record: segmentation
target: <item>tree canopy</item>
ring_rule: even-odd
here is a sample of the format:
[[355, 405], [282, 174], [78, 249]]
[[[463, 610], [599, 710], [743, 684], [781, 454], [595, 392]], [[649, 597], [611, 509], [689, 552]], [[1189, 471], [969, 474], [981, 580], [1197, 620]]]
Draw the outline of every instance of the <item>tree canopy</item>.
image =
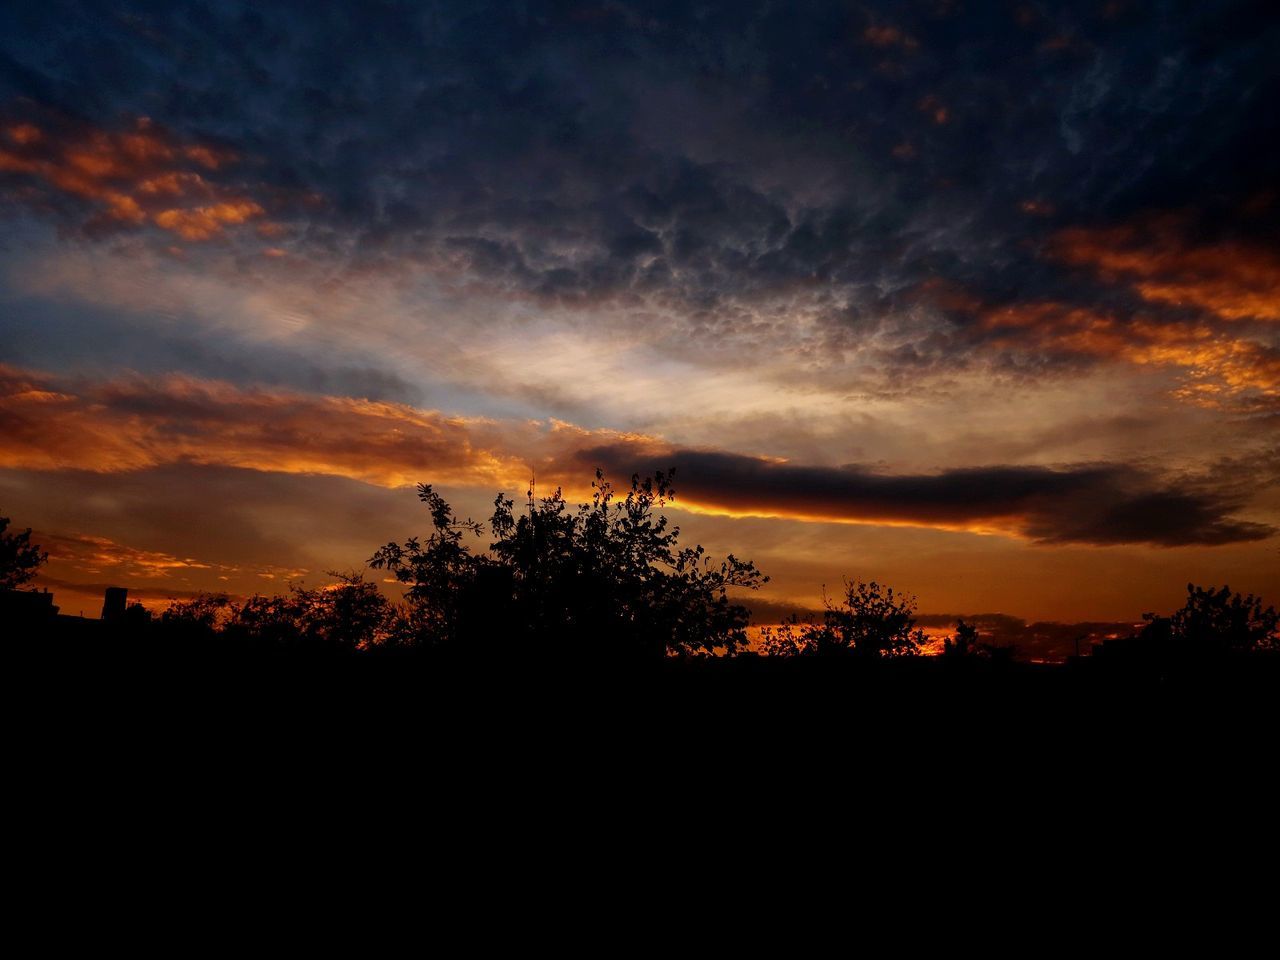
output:
[[1280, 650], [1280, 612], [1252, 594], [1242, 594], [1231, 591], [1229, 586], [1206, 588], [1187, 583], [1187, 601], [1167, 619], [1148, 615], [1148, 626], [1144, 632], [1174, 652], [1188, 656], [1215, 656]]
[[407, 587], [408, 617], [419, 642], [436, 647], [461, 647], [628, 658], [734, 652], [745, 645], [749, 612], [730, 598], [731, 588], [753, 589], [768, 580], [750, 563], [730, 555], [714, 564], [701, 546], [681, 547], [679, 532], [659, 510], [675, 498], [670, 473], [659, 472], [651, 478], [632, 477], [630, 488], [621, 496], [597, 470], [591, 502], [571, 508], [560, 489], [540, 499], [529, 489], [526, 512], [516, 516], [513, 501], [499, 493], [487, 528], [493, 538], [486, 552], [474, 552], [465, 540], [485, 536], [485, 524], [456, 517], [448, 503], [429, 485], [419, 486], [419, 497], [428, 508], [433, 528], [427, 538], [389, 543], [374, 554], [369, 565], [388, 571]]

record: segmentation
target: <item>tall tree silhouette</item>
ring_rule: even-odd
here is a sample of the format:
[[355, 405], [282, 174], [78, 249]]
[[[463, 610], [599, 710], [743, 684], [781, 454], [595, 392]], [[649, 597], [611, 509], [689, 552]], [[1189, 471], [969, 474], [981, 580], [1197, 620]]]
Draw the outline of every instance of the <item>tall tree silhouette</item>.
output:
[[47, 561], [47, 554], [31, 543], [32, 530], [28, 527], [25, 531], [10, 533], [6, 532], [11, 520], [7, 517], [0, 516], [0, 589], [15, 589], [29, 582], [35, 575], [39, 567]]
[[488, 526], [494, 538], [487, 553], [473, 553], [464, 541], [467, 534], [484, 535], [484, 524], [456, 518], [448, 504], [427, 484], [419, 488], [419, 498], [428, 506], [434, 530], [425, 541], [415, 538], [383, 547], [370, 559], [370, 566], [387, 569], [408, 588], [409, 618], [427, 645], [452, 646], [652, 659], [668, 655], [735, 651], [745, 645], [749, 611], [729, 598], [731, 588], [753, 589], [768, 580], [750, 563], [731, 556], [712, 564], [702, 546], [680, 547], [678, 530], [658, 511], [674, 498], [670, 472], [643, 479], [633, 475], [630, 489], [621, 497], [597, 470], [591, 502], [571, 508], [560, 490], [539, 500], [530, 489], [525, 513], [516, 516], [513, 501], [499, 494]]

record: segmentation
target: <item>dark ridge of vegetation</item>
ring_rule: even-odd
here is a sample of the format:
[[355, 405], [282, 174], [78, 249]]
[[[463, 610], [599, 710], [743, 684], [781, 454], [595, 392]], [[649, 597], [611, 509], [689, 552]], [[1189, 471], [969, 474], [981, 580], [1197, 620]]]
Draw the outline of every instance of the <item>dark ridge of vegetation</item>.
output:
[[[1012, 649], [984, 643], [975, 627], [960, 620], [941, 657], [919, 657], [926, 638], [915, 622], [916, 599], [874, 582], [847, 581], [840, 602], [829, 600], [817, 622], [790, 621], [763, 631], [759, 651], [747, 650], [748, 610], [733, 600], [732, 589], [755, 589], [768, 580], [751, 562], [731, 556], [713, 563], [701, 546], [685, 547], [660, 509], [674, 498], [670, 473], [633, 481], [620, 496], [597, 470], [592, 501], [572, 509], [560, 491], [538, 500], [530, 489], [525, 512], [516, 515], [513, 501], [499, 494], [487, 524], [459, 517], [429, 484], [418, 488], [432, 525], [428, 535], [385, 544], [367, 561], [373, 569], [387, 572], [405, 587], [404, 601], [395, 604], [359, 572], [331, 573], [334, 583], [318, 588], [293, 587], [283, 596], [255, 596], [239, 602], [215, 593], [173, 603], [157, 617], [137, 603], [93, 621], [53, 616], [51, 604], [32, 604], [40, 595], [11, 589], [29, 581], [47, 556], [30, 543], [31, 531], [7, 534], [8, 518], [0, 518], [1, 617], [10, 633], [28, 639], [28, 647], [167, 659], [178, 657], [230, 660], [267, 657], [281, 662], [339, 658], [508, 665], [691, 665], [700, 661], [724, 675], [753, 676], [763, 670], [809, 677], [872, 671], [880, 678], [1028, 671], [1032, 665], [1013, 663]], [[1189, 584], [1186, 605], [1168, 617], [1148, 614], [1140, 631], [1095, 646], [1090, 657], [1073, 657], [1058, 671], [1085, 670], [1115, 676], [1159, 678], [1190, 675], [1209, 666], [1280, 661], [1280, 613], [1254, 596]], [[487, 550], [473, 549], [488, 533]]]

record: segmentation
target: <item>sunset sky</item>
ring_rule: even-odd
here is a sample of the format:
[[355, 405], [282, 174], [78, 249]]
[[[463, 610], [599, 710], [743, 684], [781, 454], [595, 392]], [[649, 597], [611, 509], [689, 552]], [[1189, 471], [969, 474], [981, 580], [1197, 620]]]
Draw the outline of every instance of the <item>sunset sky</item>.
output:
[[1130, 622], [1179, 605], [1189, 579], [1280, 598], [1280, 21], [1274, 3], [685, 3], [6, 3], [0, 11], [0, 513], [35, 529], [51, 558], [42, 578], [66, 611], [96, 613], [106, 583], [152, 604], [198, 591], [273, 592], [362, 565], [379, 545], [427, 530], [413, 485], [432, 482], [464, 513], [486, 517], [497, 491], [587, 493], [596, 466], [615, 479], [675, 466], [681, 539], [753, 559], [771, 578], [764, 601], [811, 607], [844, 576], [878, 580], [917, 596], [923, 614], [998, 613], [1029, 620]]

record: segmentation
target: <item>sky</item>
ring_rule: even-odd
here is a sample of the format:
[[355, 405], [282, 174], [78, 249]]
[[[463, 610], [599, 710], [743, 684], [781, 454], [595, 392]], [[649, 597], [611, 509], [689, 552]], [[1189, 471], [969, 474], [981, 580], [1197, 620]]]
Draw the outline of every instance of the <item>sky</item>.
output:
[[427, 530], [413, 485], [431, 482], [463, 512], [485, 517], [497, 491], [587, 494], [597, 466], [615, 480], [674, 466], [681, 540], [751, 559], [772, 579], [759, 598], [760, 617], [819, 604], [847, 578], [875, 579], [917, 596], [924, 615], [989, 614], [989, 622], [1123, 623], [1179, 606], [1189, 580], [1280, 597], [1280, 21], [1273, 3], [448, 3], [19, 3], [0, 9], [0, 512], [36, 532], [51, 556], [41, 579], [68, 612], [94, 612], [108, 582], [151, 604], [211, 589], [244, 596], [362, 566], [378, 545]]

